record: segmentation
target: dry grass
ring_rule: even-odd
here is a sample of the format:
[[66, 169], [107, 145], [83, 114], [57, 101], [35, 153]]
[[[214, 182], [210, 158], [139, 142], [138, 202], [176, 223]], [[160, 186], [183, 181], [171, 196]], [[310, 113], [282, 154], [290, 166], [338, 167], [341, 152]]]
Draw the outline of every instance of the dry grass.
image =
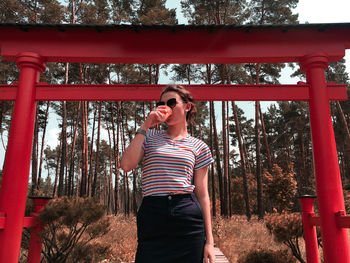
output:
[[[236, 215], [228, 219], [220, 218], [213, 219], [213, 231], [216, 244], [231, 263], [235, 263], [241, 257], [248, 253], [249, 251], [262, 249], [278, 251], [287, 249], [283, 244], [279, 244], [274, 241], [273, 236], [269, 232], [262, 221], [258, 221], [256, 217], [253, 217], [250, 222], [247, 222], [246, 217]], [[300, 239], [301, 242], [303, 246], [303, 239]]]
[[[216, 246], [221, 250], [231, 263], [236, 263], [239, 258], [252, 250], [266, 249], [269, 250], [283, 250], [287, 249], [283, 244], [279, 244], [274, 241], [273, 237], [268, 231], [263, 222], [259, 221], [254, 216], [249, 223], [246, 221], [246, 217], [236, 215], [228, 219], [218, 217], [213, 220], [213, 232]], [[135, 256], [137, 245], [137, 239], [136, 218], [133, 216], [128, 217], [121, 215], [116, 216], [110, 216], [111, 222], [111, 229], [109, 233], [95, 241], [104, 244], [108, 243], [111, 247], [111, 252], [103, 262], [118, 263], [129, 263], [133, 262]], [[304, 247], [304, 240], [300, 238], [301, 249], [305, 254]], [[322, 249], [319, 249], [320, 255], [322, 259]], [[350, 230], [349, 235], [350, 238]]]
[[132, 262], [134, 259], [137, 246], [137, 239], [136, 218], [133, 216], [127, 217], [123, 215], [116, 216], [110, 216], [111, 224], [110, 231], [97, 242], [105, 243], [109, 244], [111, 247], [111, 254], [102, 262]]

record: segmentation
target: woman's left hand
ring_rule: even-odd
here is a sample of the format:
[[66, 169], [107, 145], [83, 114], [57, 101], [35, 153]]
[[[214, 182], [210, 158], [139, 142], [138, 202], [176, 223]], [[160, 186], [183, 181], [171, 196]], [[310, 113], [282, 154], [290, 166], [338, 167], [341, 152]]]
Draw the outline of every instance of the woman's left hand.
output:
[[215, 262], [214, 245], [212, 244], [205, 244], [204, 251], [204, 260], [203, 262], [207, 263], [207, 262], [211, 263], [215, 263]]

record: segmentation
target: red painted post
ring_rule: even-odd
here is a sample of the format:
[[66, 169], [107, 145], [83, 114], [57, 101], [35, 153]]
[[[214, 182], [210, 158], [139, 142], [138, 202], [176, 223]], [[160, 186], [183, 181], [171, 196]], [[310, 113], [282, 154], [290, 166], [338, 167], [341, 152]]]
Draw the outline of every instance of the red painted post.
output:
[[12, 119], [3, 173], [3, 177], [0, 192], [0, 212], [5, 213], [6, 220], [4, 229], [0, 231], [0, 262], [13, 263], [17, 263], [19, 256], [22, 232], [27, 193], [29, 174], [33, 133], [34, 127], [36, 107], [35, 96], [35, 84], [39, 79], [40, 74], [45, 68], [45, 64], [42, 57], [34, 53], [28, 52], [24, 52], [17, 55], [17, 65], [20, 70], [20, 75], [17, 94]]
[[324, 54], [312, 54], [304, 57], [300, 62], [302, 71], [306, 73], [307, 81], [310, 86], [309, 91], [310, 93], [309, 106], [313, 151], [317, 196], [319, 212], [321, 220], [321, 230], [325, 263], [350, 263], [350, 251], [347, 229], [337, 227], [335, 213], [341, 210], [345, 210], [344, 205], [343, 193], [338, 162], [334, 133], [331, 118], [328, 93], [326, 88], [325, 71], [328, 65], [328, 57]]
[[311, 224], [310, 219], [310, 215], [314, 214], [313, 206], [314, 202], [314, 197], [312, 196], [300, 196], [299, 200], [302, 206], [302, 218], [304, 233], [305, 244], [306, 250], [306, 254], [307, 262], [310, 263], [320, 263], [318, 249], [317, 236], [316, 227]]
[[[35, 224], [31, 229], [31, 234], [29, 248], [28, 255], [28, 259], [27, 263], [40, 263], [41, 258], [42, 244], [41, 236], [43, 228], [43, 227], [42, 223], [38, 222], [36, 218], [35, 223]], [[42, 197], [31, 197], [34, 203], [34, 212], [32, 215], [33, 217], [37, 217], [39, 213], [51, 199], [52, 198]]]

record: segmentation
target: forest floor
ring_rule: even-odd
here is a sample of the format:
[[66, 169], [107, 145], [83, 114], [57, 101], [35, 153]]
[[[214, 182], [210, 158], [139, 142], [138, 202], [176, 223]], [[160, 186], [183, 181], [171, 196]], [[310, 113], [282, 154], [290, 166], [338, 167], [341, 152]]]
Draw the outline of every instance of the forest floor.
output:
[[[254, 217], [248, 223], [245, 216], [234, 215], [233, 217], [226, 219], [219, 217], [213, 219], [213, 232], [215, 240], [215, 246], [220, 249], [231, 263], [235, 263], [241, 257], [245, 255], [252, 250], [271, 250], [275, 251], [280, 250], [289, 250], [285, 245], [276, 243], [274, 239], [265, 226], [264, 222]], [[136, 218], [133, 216], [128, 217], [121, 215], [116, 216], [111, 216], [111, 231], [98, 242], [111, 244], [111, 253], [109, 259], [103, 262], [122, 262], [129, 263], [134, 260], [137, 244]], [[301, 251], [305, 254], [304, 244], [304, 240], [300, 238]]]

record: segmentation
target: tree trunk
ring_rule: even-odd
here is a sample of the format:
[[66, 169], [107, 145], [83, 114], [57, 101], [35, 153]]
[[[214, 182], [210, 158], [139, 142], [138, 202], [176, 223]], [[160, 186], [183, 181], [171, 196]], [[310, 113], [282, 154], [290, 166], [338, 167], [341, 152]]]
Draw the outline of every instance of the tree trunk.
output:
[[218, 175], [219, 187], [220, 201], [221, 215], [225, 215], [224, 204], [225, 206], [224, 197], [223, 180], [222, 176], [223, 177], [221, 168], [220, 155], [218, 139], [216, 125], [215, 111], [214, 106], [214, 104], [211, 100], [211, 112], [213, 123], [214, 145], [215, 149], [216, 161], [217, 171]]
[[[89, 156], [89, 166], [88, 185], [90, 186], [92, 185], [93, 177], [93, 150], [94, 142], [93, 144], [95, 137], [94, 139], [95, 133], [95, 128], [97, 108], [96, 104], [95, 102], [94, 106], [93, 123], [91, 139], [90, 151]], [[91, 189], [89, 189], [89, 193], [91, 193]]]
[[[263, 219], [264, 214], [263, 210], [262, 189], [261, 160], [261, 151], [259, 121], [259, 111], [260, 105], [259, 101], [255, 101], [255, 131], [256, 153], [256, 171], [257, 189], [257, 193], [258, 217], [260, 220]], [[259, 81], [260, 63], [259, 62], [256, 66], [256, 83], [254, 84], [259, 85]]]
[[99, 102], [98, 117], [97, 133], [96, 146], [96, 150], [95, 167], [93, 179], [93, 182], [91, 192], [91, 196], [95, 196], [96, 192], [96, 186], [97, 178], [99, 171], [99, 160], [100, 152], [99, 154], [100, 148], [100, 138], [101, 120], [102, 103], [101, 101]]
[[32, 180], [31, 191], [31, 195], [34, 195], [35, 189], [37, 189], [37, 173], [38, 167], [37, 169], [38, 159], [38, 135], [39, 131], [38, 122], [38, 114], [39, 104], [37, 104], [36, 109], [37, 107], [36, 113], [34, 131], [33, 141], [32, 150]]
[[79, 121], [79, 114], [81, 106], [81, 102], [79, 102], [78, 107], [76, 113], [76, 118], [74, 130], [72, 136], [73, 136], [72, 141], [71, 153], [70, 154], [71, 156], [70, 161], [70, 165], [68, 175], [68, 190], [67, 194], [68, 196], [72, 196], [74, 191], [74, 165], [75, 149], [77, 134], [78, 127]]
[[223, 139], [222, 137], [223, 145], [223, 154], [224, 178], [224, 212], [225, 216], [228, 216], [229, 207], [228, 206], [229, 202], [228, 197], [228, 155], [227, 150], [226, 125], [226, 105], [225, 101], [222, 101], [222, 129]]
[[256, 170], [257, 190], [257, 195], [258, 213], [258, 217], [260, 220], [263, 219], [263, 214], [262, 193], [262, 189], [261, 168], [261, 157], [260, 152], [261, 148], [260, 141], [259, 117], [259, 103], [257, 100], [255, 103], [255, 132], [256, 152]]
[[240, 130], [240, 122], [239, 124], [237, 109], [235, 104], [233, 100], [232, 103], [232, 109], [234, 118], [235, 126], [235, 130], [237, 138], [239, 148], [241, 164], [242, 171], [243, 185], [243, 190], [245, 203], [247, 220], [250, 221], [251, 217], [250, 206], [250, 202], [249, 195], [247, 178], [246, 161], [243, 146], [242, 138]]
[[230, 160], [230, 146], [229, 121], [229, 103], [227, 100], [226, 105], [226, 122], [227, 146], [227, 151], [228, 175], [228, 197], [229, 203], [228, 201], [229, 212], [229, 217], [233, 216], [232, 215], [232, 207], [231, 188], [231, 172], [229, 160]]
[[66, 130], [67, 122], [67, 118], [66, 101], [63, 101], [62, 104], [62, 112], [63, 116], [62, 121], [62, 130], [61, 135], [62, 145], [61, 158], [60, 167], [59, 178], [57, 194], [59, 198], [60, 197], [63, 195], [64, 180], [66, 163], [66, 159], [67, 135]]
[[108, 150], [109, 163], [109, 167], [108, 186], [108, 211], [109, 213], [113, 213], [114, 205], [112, 204], [114, 201], [114, 193], [112, 185], [113, 171], [113, 159], [111, 147], [112, 145], [111, 132], [109, 127], [107, 126], [108, 135], [109, 143], [110, 146]]
[[[119, 111], [120, 107], [119, 106], [120, 102], [118, 102], [118, 108], [117, 115], [118, 113], [117, 122], [117, 128], [115, 132], [114, 117], [114, 111], [113, 104], [112, 102], [111, 113], [112, 126], [113, 136], [113, 141], [114, 145], [113, 147], [114, 159], [115, 171], [114, 200], [114, 212], [116, 215], [119, 211], [119, 177], [120, 173], [119, 160], [119, 128], [120, 120], [119, 115], [120, 117]], [[116, 134], [115, 134], [117, 132], [117, 137]]]
[[[128, 173], [126, 172], [124, 172], [123, 184], [124, 188], [124, 212], [127, 216], [128, 215], [130, 214], [129, 205], [129, 190]], [[122, 132], [123, 150], [124, 152], [126, 148], [126, 143], [125, 130], [127, 127], [127, 123], [124, 123], [124, 121], [122, 121], [122, 128], [121, 126]], [[127, 121], [126, 119], [125, 122]]]
[[[133, 212], [135, 216], [137, 213], [137, 208], [136, 191], [137, 187], [136, 182], [137, 173], [135, 168], [133, 171]], [[137, 116], [137, 111], [135, 108], [134, 125], [134, 130], [136, 130], [137, 126], [136, 120]], [[129, 136], [131, 142], [132, 138], [131, 134], [129, 131]], [[158, 72], [159, 70], [159, 65], [158, 67]], [[135, 107], [136, 109], [136, 104]]]
[[337, 110], [338, 110], [341, 117], [341, 118], [345, 132], [348, 143], [350, 146], [350, 133], [346, 119], [343, 111], [339, 102], [340, 101], [336, 101]]
[[46, 131], [47, 125], [47, 121], [49, 113], [50, 101], [47, 102], [47, 107], [45, 113], [44, 125], [43, 130], [41, 148], [40, 152], [40, 156], [39, 169], [38, 174], [37, 189], [39, 189], [41, 181], [42, 168], [43, 160], [43, 156], [45, 141]]
[[263, 135], [264, 141], [266, 152], [266, 156], [268, 168], [269, 171], [273, 170], [272, 169], [272, 160], [271, 156], [270, 149], [269, 145], [265, 128], [264, 122], [264, 118], [261, 110], [261, 106], [259, 102], [259, 110], [261, 126]]
[[55, 177], [53, 190], [52, 197], [53, 198], [55, 198], [56, 194], [58, 179], [59, 178], [60, 156], [61, 155], [60, 152], [62, 152], [62, 140], [60, 140], [59, 150], [57, 151], [59, 151], [57, 155], [57, 161]]
[[[212, 214], [215, 218], [216, 216], [216, 197], [215, 182], [215, 178], [214, 165], [211, 165], [211, 178], [212, 186], [211, 184], [212, 194]], [[210, 148], [213, 149], [213, 133], [212, 122], [213, 124], [212, 118], [212, 114], [210, 114], [210, 123], [209, 129], [210, 135]], [[212, 112], [212, 108], [211, 110], [212, 105], [210, 102], [209, 106], [210, 110], [210, 113]]]

